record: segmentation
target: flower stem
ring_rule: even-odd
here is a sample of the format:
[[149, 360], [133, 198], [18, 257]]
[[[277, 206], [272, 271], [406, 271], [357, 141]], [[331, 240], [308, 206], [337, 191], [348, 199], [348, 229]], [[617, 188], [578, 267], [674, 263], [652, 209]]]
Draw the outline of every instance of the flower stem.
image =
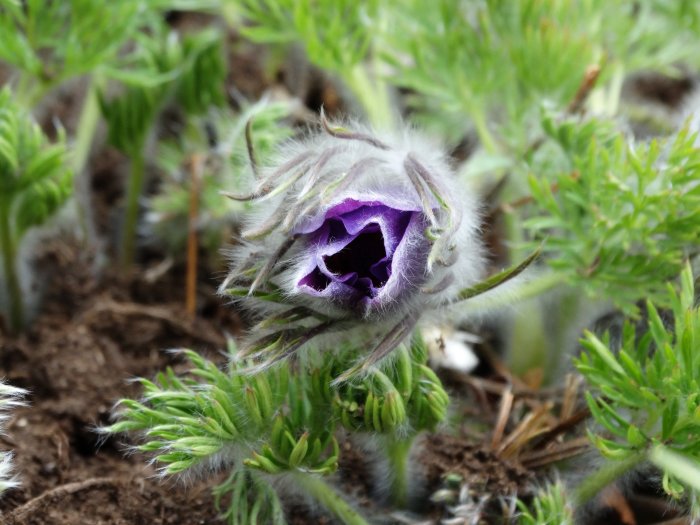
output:
[[311, 474], [298, 472], [293, 475], [294, 480], [303, 490], [336, 516], [342, 522], [346, 525], [368, 525], [368, 522], [363, 518], [334, 490], [325, 482], [321, 478]]
[[0, 250], [2, 251], [3, 267], [3, 271], [6, 281], [9, 304], [9, 331], [12, 333], [18, 333], [21, 329], [24, 323], [24, 310], [22, 300], [21, 288], [16, 266], [17, 248], [17, 244], [11, 232], [10, 217], [10, 201], [6, 198], [0, 198]]
[[21, 106], [31, 112], [35, 110], [38, 104], [49, 90], [51, 86], [43, 83], [31, 73], [27, 72], [23, 72], [18, 75], [18, 79], [14, 91], [15, 98]]
[[136, 231], [138, 215], [138, 206], [143, 184], [145, 169], [145, 162], [143, 148], [131, 155], [131, 171], [128, 184], [126, 200], [124, 228], [122, 233], [121, 252], [121, 264], [124, 269], [130, 267], [134, 260], [135, 248]]
[[624, 460], [611, 463], [605, 465], [583, 480], [575, 494], [576, 502], [580, 505], [589, 501], [598, 494], [601, 490], [638, 465], [646, 459], [646, 454], [638, 453]]
[[84, 99], [73, 147], [72, 164], [74, 175], [74, 183], [79, 223], [83, 239], [91, 240], [94, 233], [89, 222], [90, 212], [89, 181], [85, 173], [85, 169], [95, 134], [95, 130], [99, 121], [100, 113], [97, 95], [100, 84], [98, 73], [94, 73], [90, 79]]
[[391, 435], [387, 440], [387, 456], [389, 461], [391, 472], [391, 497], [394, 504], [400, 507], [405, 507], [408, 496], [408, 460], [414, 439], [413, 435], [405, 439], [396, 438]]
[[371, 79], [368, 70], [369, 65], [361, 63], [352, 68], [344, 77], [345, 82], [355, 95], [365, 111], [369, 120], [375, 128], [384, 129], [391, 129], [395, 122], [392, 108], [388, 93], [388, 87], [385, 82], [381, 80], [374, 74]]
[[484, 149], [489, 153], [494, 153], [498, 152], [499, 148], [497, 143], [490, 130], [489, 130], [485, 115], [481, 109], [479, 109], [471, 112], [474, 127]]

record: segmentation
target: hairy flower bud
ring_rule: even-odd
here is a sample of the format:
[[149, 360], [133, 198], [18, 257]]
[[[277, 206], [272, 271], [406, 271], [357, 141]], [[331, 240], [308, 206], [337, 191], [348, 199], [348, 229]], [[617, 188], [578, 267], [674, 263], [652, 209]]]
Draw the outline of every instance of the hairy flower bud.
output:
[[[220, 292], [240, 298], [242, 305], [260, 313], [262, 320], [254, 329], [245, 354], [261, 358], [265, 366], [292, 354], [312, 340], [327, 333], [369, 348], [366, 365], [376, 362], [405, 340], [421, 317], [493, 287], [495, 283], [478, 283], [484, 266], [479, 231], [478, 205], [474, 193], [460, 183], [440, 149], [408, 129], [397, 135], [378, 138], [364, 130], [352, 131], [332, 126], [322, 117], [323, 131], [283, 146], [271, 168], [263, 169], [254, 165], [252, 171], [259, 176], [251, 195], [225, 194], [233, 199], [256, 201], [242, 236], [243, 242], [232, 251], [232, 269]], [[333, 349], [338, 341], [325, 338], [322, 344]]]

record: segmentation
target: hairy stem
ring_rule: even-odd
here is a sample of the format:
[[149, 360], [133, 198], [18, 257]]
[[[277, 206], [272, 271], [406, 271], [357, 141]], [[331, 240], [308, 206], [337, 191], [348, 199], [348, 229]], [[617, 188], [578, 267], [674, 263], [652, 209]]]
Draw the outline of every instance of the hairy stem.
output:
[[499, 149], [498, 145], [490, 130], [489, 130], [485, 115], [481, 109], [476, 109], [470, 112], [475, 130], [484, 149], [489, 153], [496, 153]]
[[346, 525], [368, 525], [368, 522], [356, 511], [333, 489], [319, 477], [309, 474], [298, 472], [292, 475], [298, 486], [337, 517], [340, 521]]
[[575, 494], [576, 501], [579, 505], [588, 502], [600, 492], [604, 488], [612, 483], [625, 473], [631, 470], [645, 460], [646, 455], [641, 453], [634, 455], [627, 459], [610, 463], [603, 466], [583, 480]]
[[395, 122], [393, 111], [388, 91], [388, 87], [386, 83], [378, 79], [377, 75], [370, 75], [365, 64], [358, 64], [353, 68], [343, 77], [346, 83], [361, 104], [366, 113], [369, 120], [374, 127], [381, 129], [391, 129]]
[[91, 214], [89, 193], [90, 187], [89, 180], [85, 171], [100, 115], [97, 93], [101, 81], [95, 72], [90, 79], [84, 99], [73, 147], [72, 160], [72, 166], [74, 174], [74, 182], [78, 217], [83, 239], [90, 241], [94, 238], [94, 232], [91, 226], [90, 218]]
[[136, 231], [138, 219], [138, 207], [144, 180], [145, 166], [145, 162], [143, 148], [131, 156], [131, 171], [128, 183], [126, 199], [124, 228], [122, 233], [121, 250], [121, 265], [125, 269], [131, 266], [134, 260], [135, 252]]
[[3, 269], [8, 297], [9, 307], [9, 329], [11, 333], [18, 333], [24, 325], [24, 312], [21, 288], [16, 266], [17, 250], [18, 246], [12, 234], [10, 220], [10, 204], [9, 199], [4, 198], [0, 198], [0, 251], [2, 251]]
[[46, 83], [41, 82], [34, 74], [27, 72], [23, 72], [18, 75], [16, 83], [16, 87], [14, 91], [15, 99], [21, 105], [30, 111], [35, 110], [37, 106], [52, 86]]
[[543, 307], [539, 304], [531, 304], [522, 311], [516, 311], [510, 329], [508, 356], [508, 363], [510, 370], [518, 376], [523, 377], [529, 372], [540, 370], [544, 372], [547, 354], [547, 342], [544, 323]]
[[391, 475], [391, 494], [392, 502], [399, 507], [403, 507], [406, 505], [408, 496], [408, 471], [409, 457], [414, 439], [413, 435], [404, 439], [396, 438], [392, 436], [387, 439], [387, 457], [389, 462]]

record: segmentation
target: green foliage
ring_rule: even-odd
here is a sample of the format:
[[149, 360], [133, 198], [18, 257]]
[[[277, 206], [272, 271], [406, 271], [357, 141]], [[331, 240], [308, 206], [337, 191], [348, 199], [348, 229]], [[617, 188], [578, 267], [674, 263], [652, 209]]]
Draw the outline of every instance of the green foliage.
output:
[[[583, 342], [586, 352], [576, 362], [576, 366], [589, 382], [591, 390], [586, 396], [589, 408], [600, 430], [588, 432], [591, 440], [606, 457], [618, 461], [626, 461], [652, 453], [662, 444], [670, 453], [680, 454], [695, 462], [700, 459], [700, 444], [696, 438], [700, 425], [700, 399], [698, 395], [700, 380], [700, 308], [694, 307], [695, 293], [692, 272], [688, 266], [681, 275], [680, 294], [670, 288], [668, 294], [674, 325], [668, 329], [652, 302], [647, 301], [648, 329], [639, 336], [631, 323], [624, 326], [619, 351], [612, 352], [608, 336], [602, 340], [588, 332]], [[664, 488], [670, 495], [679, 496], [683, 491], [682, 482], [688, 482], [684, 476], [677, 476], [679, 469], [666, 470], [664, 477]], [[665, 464], [662, 457], [657, 463], [664, 468]]]
[[120, 76], [125, 84], [123, 93], [109, 100], [103, 93], [100, 97], [100, 105], [108, 126], [109, 142], [128, 155], [135, 156], [140, 153], [160, 111], [168, 103], [173, 102], [190, 114], [200, 114], [212, 107], [221, 105], [225, 102], [224, 83], [226, 72], [221, 46], [221, 35], [215, 31], [205, 31], [180, 38], [174, 33], [170, 33], [163, 27], [156, 25], [153, 29], [157, 34], [151, 37], [141, 36], [137, 39], [138, 45], [127, 60], [132, 69]]
[[325, 401], [331, 403], [334, 415], [346, 429], [352, 432], [371, 432], [390, 436], [395, 435], [401, 436], [425, 430], [432, 430], [446, 418], [449, 399], [436, 375], [427, 365], [427, 350], [419, 336], [415, 335], [410, 348], [402, 346], [395, 351], [393, 364], [382, 369], [372, 368], [362, 380], [342, 383], [331, 390], [330, 384], [350, 368], [357, 357], [350, 351], [341, 359], [328, 361], [320, 368], [312, 372], [312, 381]]
[[696, 457], [689, 457], [688, 455], [676, 452], [663, 445], [659, 445], [652, 449], [649, 455], [649, 460], [664, 471], [668, 475], [663, 479], [665, 492], [677, 497], [682, 495], [683, 487], [679, 487], [677, 482], [681, 482], [685, 486], [691, 488], [689, 501], [691, 510], [691, 515], [695, 517], [700, 516], [700, 502], [698, 498], [700, 491], [700, 464]]
[[227, 71], [221, 43], [223, 36], [219, 31], [208, 30], [197, 33], [185, 35], [182, 42], [180, 63], [183, 64], [175, 96], [177, 102], [187, 115], [196, 115], [204, 113], [214, 107], [224, 106], [226, 102], [224, 87]]
[[386, 87], [369, 65], [375, 59], [373, 49], [384, 16], [381, 2], [374, 0], [359, 2], [348, 0], [247, 0], [241, 1], [225, 0], [231, 11], [244, 20], [240, 25], [240, 31], [253, 42], [276, 44], [302, 44], [311, 63], [340, 77], [356, 98], [371, 123], [382, 128], [393, 125], [394, 116]]
[[[0, 2], [0, 59], [14, 66], [45, 89], [56, 85], [69, 78], [94, 71], [112, 60], [125, 42], [131, 38], [142, 22], [146, 14], [143, 0], [125, 0], [117, 2], [105, 2], [101, 0], [66, 0], [62, 1], [30, 0], [23, 2], [4, 0]], [[27, 90], [31, 86], [22, 86]]]
[[216, 254], [231, 237], [236, 215], [242, 210], [244, 205], [220, 195], [222, 189], [238, 188], [244, 185], [249, 163], [245, 140], [245, 124], [251, 119], [251, 136], [256, 156], [262, 160], [268, 157], [279, 143], [292, 135], [292, 129], [284, 122], [290, 112], [290, 104], [282, 102], [269, 103], [262, 101], [237, 114], [223, 109], [195, 118], [188, 117], [188, 122], [183, 133], [175, 139], [159, 143], [156, 158], [163, 175], [158, 193], [150, 201], [148, 219], [149, 227], [159, 242], [175, 257], [183, 257], [187, 239], [190, 203], [192, 188], [191, 162], [194, 155], [200, 155], [204, 159], [202, 172], [198, 184], [199, 212], [197, 218], [199, 244], [210, 254]]
[[150, 30], [155, 34], [151, 36], [140, 35], [136, 38], [137, 46], [124, 61], [128, 69], [120, 72], [117, 78], [124, 84], [122, 93], [110, 99], [102, 93], [100, 99], [101, 108], [108, 125], [109, 142], [122, 151], [133, 156], [141, 150], [160, 110], [168, 103], [175, 103], [188, 114], [200, 114], [213, 107], [225, 104], [224, 85], [226, 71], [221, 44], [222, 34], [213, 30], [207, 30], [181, 37], [169, 31], [159, 23], [152, 23]]
[[445, 418], [448, 398], [435, 374], [426, 366], [427, 352], [421, 340], [415, 339], [410, 349], [401, 348], [395, 362], [352, 382], [335, 385], [335, 381], [360, 352], [349, 349], [338, 359], [327, 351], [311, 372], [302, 367], [297, 370], [282, 366], [268, 368], [251, 375], [249, 363], [233, 360], [225, 371], [190, 350], [182, 351], [194, 367], [186, 378], [177, 377], [170, 369], [158, 375], [155, 381], [141, 380], [144, 390], [143, 401], [122, 400], [119, 421], [104, 430], [111, 433], [141, 431], [145, 441], [136, 448], [152, 454], [164, 475], [185, 473], [193, 469], [231, 467], [231, 477], [216, 490], [218, 502], [226, 495], [231, 503], [226, 514], [233, 523], [241, 523], [246, 513], [258, 512], [274, 499], [267, 481], [260, 475], [305, 474], [328, 475], [337, 469], [340, 450], [334, 434], [340, 425], [353, 432], [369, 432], [389, 437], [404, 444], [407, 455], [413, 435], [422, 430], [432, 429]]
[[518, 525], [573, 525], [573, 509], [571, 505], [568, 501], [566, 490], [561, 482], [557, 482], [549, 485], [539, 490], [532, 502], [528, 506], [522, 501], [517, 502], [519, 513], [517, 520]]
[[269, 484], [251, 475], [249, 471], [243, 469], [233, 471], [230, 477], [223, 483], [214, 489], [215, 505], [228, 525], [245, 525], [263, 523], [274, 525], [285, 525], [286, 522], [279, 497]]
[[574, 3], [555, 0], [512, 2], [499, 1], [465, 2], [446, 0], [435, 2], [412, 0], [398, 12], [389, 29], [384, 55], [397, 72], [391, 81], [420, 93], [413, 101], [427, 113], [433, 112], [452, 123], [466, 115], [470, 116], [487, 148], [494, 148], [486, 122], [497, 111], [501, 112], [500, 121], [516, 119], [520, 122], [543, 97], [559, 102], [568, 101], [574, 94], [587, 66], [600, 62], [600, 52], [587, 33], [585, 25], [590, 18], [594, 2]]
[[5, 88], [0, 94], [0, 195], [12, 226], [12, 241], [16, 244], [29, 228], [43, 224], [65, 201], [71, 194], [71, 174], [66, 165], [66, 152], [62, 134], [56, 144], [51, 144], [38, 125], [14, 104], [11, 92]]
[[[530, 187], [538, 212], [523, 224], [538, 238], [545, 239], [544, 252], [549, 256], [548, 263], [567, 282], [581, 287], [592, 297], [611, 299], [628, 313], [636, 314], [636, 301], [646, 298], [662, 302], [666, 299], [665, 283], [679, 274], [685, 259], [696, 255], [695, 247], [700, 240], [700, 191], [698, 185], [700, 152], [695, 146], [695, 137], [685, 129], [669, 140], [656, 140], [635, 146], [628, 144], [624, 137], [614, 133], [606, 122], [565, 120], [561, 122], [545, 117], [542, 124], [550, 142], [540, 154], [546, 164], [534, 160], [530, 165]], [[542, 176], [542, 172], [555, 174], [552, 179]]]
[[144, 395], [143, 403], [123, 399], [121, 421], [108, 428], [109, 432], [142, 430], [148, 441], [137, 448], [155, 454], [155, 462], [163, 464], [163, 474], [179, 474], [230, 448], [229, 455], [242, 458], [246, 467], [273, 474], [296, 468], [327, 474], [337, 468], [338, 448], [324, 415], [314, 410], [307, 382], [302, 374], [291, 375], [288, 369], [282, 367], [254, 376], [243, 375], [244, 363], [232, 363], [227, 371], [220, 371], [216, 365], [187, 349], [185, 354], [193, 365], [191, 375], [197, 378], [179, 378], [170, 370], [159, 374], [154, 382], [143, 379]]
[[700, 60], [698, 50], [689, 44], [695, 40], [700, 32], [700, 5], [690, 0], [682, 0], [670, 3], [663, 0], [652, 0], [637, 4], [630, 2], [598, 2], [598, 33], [603, 43], [610, 62], [629, 71], [651, 70], [653, 69], [673, 73], [673, 67], [682, 62], [698, 65]]
[[303, 45], [311, 61], [321, 68], [343, 74], [362, 61], [366, 57], [373, 35], [372, 21], [377, 17], [379, 4], [377, 0], [358, 2], [351, 0], [245, 0], [233, 3], [241, 16], [253, 24], [249, 26], [242, 26], [241, 30], [246, 37], [256, 42], [285, 44], [297, 42]]
[[537, 123], [537, 107], [544, 102], [562, 110], [572, 101], [588, 66], [602, 66], [604, 79], [610, 81], [598, 98], [598, 106], [606, 112], [617, 107], [623, 71], [666, 68], [682, 60], [698, 61], [700, 57], [693, 43], [698, 31], [698, 7], [696, 3], [628, 2], [545, 0], [506, 1], [502, 0], [441, 0], [437, 2], [411, 0], [392, 10], [385, 18], [392, 20], [381, 38], [382, 55], [393, 67], [392, 83], [409, 88], [418, 94], [411, 99], [422, 119], [449, 137], [459, 139], [464, 131], [464, 116], [469, 116], [485, 148], [492, 151], [508, 146], [518, 152], [526, 151], [530, 132]]
[[72, 174], [67, 165], [67, 154], [62, 133], [55, 144], [51, 144], [38, 125], [17, 103], [12, 92], [6, 87], [0, 93], [0, 251], [2, 251], [5, 286], [0, 288], [6, 290], [10, 307], [10, 324], [12, 330], [17, 331], [22, 327], [23, 319], [22, 293], [16, 268], [16, 259], [22, 237], [30, 228], [44, 224], [72, 194]]
[[[133, 164], [127, 191], [125, 221], [122, 237], [121, 253], [122, 263], [127, 266], [133, 261], [138, 214], [138, 202], [142, 191], [145, 168], [145, 148], [154, 128], [157, 118], [168, 103], [174, 102], [187, 113], [195, 115], [201, 114], [213, 105], [220, 105], [225, 102], [224, 89], [226, 70], [221, 47], [221, 35], [214, 31], [205, 31], [180, 38], [160, 25], [155, 25], [152, 29], [156, 36], [138, 38], [139, 44], [130, 58], [134, 71], [120, 75], [127, 84], [121, 94], [108, 100], [104, 93], [99, 96], [100, 106], [108, 126], [108, 139], [111, 144], [129, 156]], [[145, 84], [141, 79], [151, 77]]]

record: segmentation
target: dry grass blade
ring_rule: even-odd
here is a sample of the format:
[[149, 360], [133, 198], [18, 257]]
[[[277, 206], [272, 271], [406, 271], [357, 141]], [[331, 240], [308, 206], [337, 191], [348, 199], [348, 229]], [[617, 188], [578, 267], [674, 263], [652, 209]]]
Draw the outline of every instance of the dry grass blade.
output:
[[495, 427], [492, 435], [491, 446], [491, 450], [497, 450], [501, 442], [507, 424], [511, 414], [514, 398], [511, 388], [507, 388], [503, 393], [501, 399], [499, 411]]
[[583, 381], [582, 376], [571, 374], [567, 374], [565, 381], [564, 395], [560, 412], [560, 418], [563, 420], [570, 418], [574, 413], [576, 407], [576, 403], [579, 396], [579, 389]]
[[572, 114], [580, 112], [590, 93], [595, 86], [602, 70], [600, 66], [596, 64], [588, 66], [584, 74], [584, 77], [574, 97], [567, 108], [567, 111]]
[[541, 448], [561, 435], [571, 430], [590, 416], [590, 412], [588, 408], [583, 408], [566, 419], [562, 419], [554, 426], [543, 435], [540, 438], [536, 443], [535, 447]]
[[550, 426], [551, 411], [554, 403], [546, 402], [531, 412], [528, 413], [518, 425], [502, 442], [500, 446], [497, 450], [498, 455], [504, 458], [509, 458], [517, 456], [524, 446], [534, 438], [544, 433], [549, 430]]
[[581, 437], [551, 447], [544, 450], [538, 450], [522, 454], [519, 459], [522, 465], [530, 469], [535, 469], [581, 454], [590, 449], [590, 442], [587, 437]]

